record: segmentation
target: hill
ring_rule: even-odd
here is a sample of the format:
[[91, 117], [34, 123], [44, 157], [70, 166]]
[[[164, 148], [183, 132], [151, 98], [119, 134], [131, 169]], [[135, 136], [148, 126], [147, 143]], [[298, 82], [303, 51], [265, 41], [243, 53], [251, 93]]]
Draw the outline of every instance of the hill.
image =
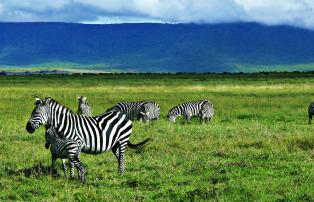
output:
[[109, 71], [182, 72], [222, 72], [227, 71], [234, 72], [239, 71], [250, 72], [255, 71], [314, 70], [314, 31], [286, 26], [267, 26], [251, 23], [209, 24], [205, 25], [187, 24], [127, 24], [93, 25], [66, 23], [0, 23], [0, 67], [13, 68], [21, 67], [36, 68], [47, 68], [64, 69], [71, 68], [94, 69]]

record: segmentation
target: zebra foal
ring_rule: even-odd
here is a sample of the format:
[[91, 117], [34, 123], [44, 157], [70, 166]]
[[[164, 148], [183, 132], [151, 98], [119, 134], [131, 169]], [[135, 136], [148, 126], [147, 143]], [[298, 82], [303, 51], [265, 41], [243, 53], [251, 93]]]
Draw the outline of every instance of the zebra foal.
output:
[[85, 182], [85, 172], [84, 167], [80, 160], [81, 144], [81, 143], [71, 139], [63, 139], [59, 138], [57, 133], [55, 129], [51, 127], [46, 130], [45, 137], [46, 141], [45, 144], [46, 149], [50, 148], [51, 154], [52, 164], [51, 168], [53, 177], [56, 172], [55, 167], [55, 161], [59, 158], [63, 159], [62, 160], [62, 166], [65, 178], [66, 176], [66, 166], [64, 160], [65, 159], [69, 159], [70, 169], [70, 178], [74, 178], [74, 166], [77, 168], [79, 176], [81, 182]]

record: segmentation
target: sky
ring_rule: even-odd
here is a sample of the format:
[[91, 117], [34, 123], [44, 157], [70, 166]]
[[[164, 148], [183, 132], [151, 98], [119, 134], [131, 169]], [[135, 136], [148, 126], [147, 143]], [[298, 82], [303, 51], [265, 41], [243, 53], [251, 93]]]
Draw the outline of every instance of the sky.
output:
[[93, 24], [132, 23], [141, 23], [145, 22], [162, 23], [214, 23], [237, 22], [255, 22], [270, 25], [290, 25], [305, 28], [314, 29], [314, 0], [0, 0], [0, 22], [71, 22]]

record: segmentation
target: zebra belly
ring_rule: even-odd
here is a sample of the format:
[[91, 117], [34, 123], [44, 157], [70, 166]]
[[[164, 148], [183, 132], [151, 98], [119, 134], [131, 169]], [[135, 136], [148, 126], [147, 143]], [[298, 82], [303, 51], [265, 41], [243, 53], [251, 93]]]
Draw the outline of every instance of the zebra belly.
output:
[[84, 144], [86, 145], [82, 145], [81, 152], [89, 154], [99, 154], [109, 150], [111, 150], [111, 148], [115, 145], [117, 141], [115, 141], [113, 142], [111, 147], [107, 147], [103, 145], [101, 148], [97, 148], [94, 146], [91, 147], [91, 146]]

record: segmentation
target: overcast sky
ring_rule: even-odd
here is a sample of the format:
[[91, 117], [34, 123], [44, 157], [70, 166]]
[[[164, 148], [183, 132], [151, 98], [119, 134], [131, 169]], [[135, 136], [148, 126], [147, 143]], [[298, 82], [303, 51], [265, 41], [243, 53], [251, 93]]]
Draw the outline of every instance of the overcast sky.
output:
[[0, 21], [5, 22], [67, 22], [90, 23], [102, 24], [107, 23], [123, 23], [146, 22], [171, 23], [210, 23], [233, 22], [257, 22], [272, 25], [282, 24], [314, 29], [314, 0], [0, 0]]

